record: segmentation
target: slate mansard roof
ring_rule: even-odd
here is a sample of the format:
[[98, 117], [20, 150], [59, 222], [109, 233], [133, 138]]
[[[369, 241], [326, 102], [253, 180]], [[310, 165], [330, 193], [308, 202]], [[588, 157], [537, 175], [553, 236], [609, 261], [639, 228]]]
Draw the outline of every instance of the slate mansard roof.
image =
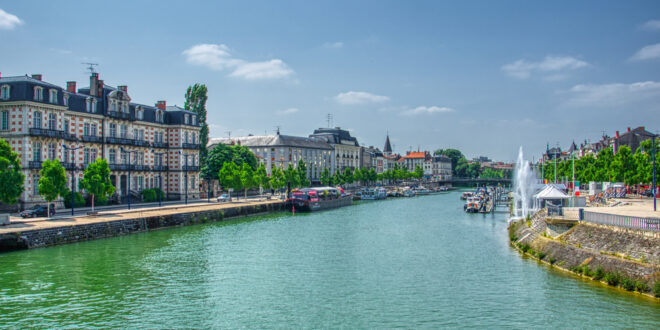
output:
[[231, 138], [213, 138], [209, 140], [208, 148], [212, 148], [219, 144], [231, 145], [238, 144], [248, 147], [290, 147], [305, 148], [318, 149], [333, 150], [333, 147], [324, 141], [319, 139], [284, 135], [277, 134], [275, 135], [255, 136], [251, 136]]
[[322, 138], [331, 144], [345, 144], [350, 143], [350, 145], [359, 146], [359, 144], [356, 138], [351, 136], [349, 132], [338, 127], [334, 128], [322, 128], [316, 129], [310, 137]]
[[[102, 97], [91, 96], [89, 87], [80, 88], [77, 92], [72, 93], [61, 87], [44, 81], [27, 76], [17, 76], [13, 77], [4, 77], [0, 78], [0, 86], [5, 85], [10, 85], [10, 97], [7, 99], [0, 99], [0, 103], [5, 102], [28, 101], [50, 105], [64, 106], [64, 96], [68, 95], [68, 103], [67, 110], [84, 113], [90, 113], [86, 111], [87, 103], [88, 99], [96, 100], [96, 112], [91, 112], [94, 114], [102, 115], [106, 114], [107, 108], [107, 99], [109, 94], [114, 92], [119, 93], [127, 93], [107, 85], [103, 86]], [[184, 118], [185, 114], [196, 115], [195, 113], [176, 106], [170, 106], [163, 110], [164, 118], [164, 124], [175, 125], [184, 125], [196, 127], [200, 126], [198, 119], [193, 126], [191, 116], [188, 124], [184, 124]], [[156, 115], [157, 107], [135, 103], [129, 103], [129, 110], [132, 120], [139, 121], [156, 123]], [[34, 100], [34, 88], [38, 86], [43, 88], [43, 97], [42, 101], [38, 101]], [[57, 90], [57, 101], [54, 103], [49, 102], [50, 90]], [[137, 119], [135, 112], [138, 107], [143, 110], [143, 119]]]

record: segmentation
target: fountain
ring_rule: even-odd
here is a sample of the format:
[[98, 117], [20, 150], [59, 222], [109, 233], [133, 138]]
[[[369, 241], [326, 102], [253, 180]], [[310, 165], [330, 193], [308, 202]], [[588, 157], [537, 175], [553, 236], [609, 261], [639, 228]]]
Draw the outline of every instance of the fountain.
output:
[[533, 195], [535, 191], [534, 187], [537, 181], [537, 177], [535, 172], [530, 165], [530, 162], [523, 159], [523, 149], [521, 145], [519, 152], [514, 174], [514, 199], [513, 218], [526, 218], [533, 209]]

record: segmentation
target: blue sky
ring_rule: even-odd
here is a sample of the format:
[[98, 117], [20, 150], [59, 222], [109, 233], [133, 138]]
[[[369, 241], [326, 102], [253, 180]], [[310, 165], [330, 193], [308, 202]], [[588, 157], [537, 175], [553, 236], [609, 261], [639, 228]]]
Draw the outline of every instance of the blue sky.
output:
[[279, 125], [283, 134], [308, 135], [316, 128], [326, 126], [326, 114], [333, 113], [334, 125], [351, 130], [362, 144], [382, 147], [388, 130], [397, 153], [412, 149], [460, 148], [469, 158], [482, 154], [500, 160], [514, 160], [521, 144], [529, 157], [539, 157], [548, 143], [565, 147], [572, 141], [597, 140], [604, 130], [609, 136], [628, 127], [644, 126], [653, 131], [660, 129], [660, 1], [427, 1], [316, 1], [229, 1], [221, 3], [202, 1], [161, 2], [157, 1], [108, 2], [38, 1], [0, 1], [0, 71], [3, 76], [43, 73], [44, 80], [64, 86], [67, 80], [77, 80], [79, 87], [88, 85], [88, 74], [81, 62], [97, 62], [101, 78], [113, 86], [127, 84], [133, 101], [150, 105], [161, 99], [182, 106], [186, 87], [199, 81], [209, 87], [208, 118], [212, 137], [270, 133]]

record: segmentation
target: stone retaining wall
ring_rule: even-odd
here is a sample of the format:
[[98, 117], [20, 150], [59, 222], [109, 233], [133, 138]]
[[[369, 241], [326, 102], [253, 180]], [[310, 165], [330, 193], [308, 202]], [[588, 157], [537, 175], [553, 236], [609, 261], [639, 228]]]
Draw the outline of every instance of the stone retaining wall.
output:
[[0, 235], [0, 251], [6, 251], [35, 248], [83, 241], [118, 236], [163, 228], [189, 225], [224, 220], [230, 218], [284, 210], [284, 203], [270, 203], [257, 205], [238, 206], [221, 210], [214, 210], [191, 213], [183, 213], [160, 216], [102, 222], [96, 223], [27, 231]]

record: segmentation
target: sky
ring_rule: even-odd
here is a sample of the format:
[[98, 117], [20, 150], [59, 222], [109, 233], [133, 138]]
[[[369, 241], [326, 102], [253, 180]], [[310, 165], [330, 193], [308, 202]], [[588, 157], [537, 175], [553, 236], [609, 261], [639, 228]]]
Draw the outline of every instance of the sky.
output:
[[458, 148], [469, 158], [482, 155], [501, 161], [514, 161], [521, 145], [528, 159], [539, 158], [548, 145], [567, 148], [570, 142], [597, 141], [602, 135], [642, 126], [655, 133], [660, 127], [660, 1], [222, 1], [113, 1], [0, 1], [0, 72], [4, 77], [40, 73], [46, 81], [62, 86], [74, 79], [80, 88], [90, 84], [85, 62], [98, 63], [99, 77], [111, 86], [126, 85], [134, 102], [153, 105], [158, 99], [182, 107], [187, 86], [201, 82], [208, 87], [208, 120], [211, 137], [273, 134], [279, 126], [281, 134], [307, 136], [320, 127], [328, 127], [328, 114], [333, 115], [331, 125], [349, 130], [361, 145], [382, 148], [388, 132], [396, 152]]

